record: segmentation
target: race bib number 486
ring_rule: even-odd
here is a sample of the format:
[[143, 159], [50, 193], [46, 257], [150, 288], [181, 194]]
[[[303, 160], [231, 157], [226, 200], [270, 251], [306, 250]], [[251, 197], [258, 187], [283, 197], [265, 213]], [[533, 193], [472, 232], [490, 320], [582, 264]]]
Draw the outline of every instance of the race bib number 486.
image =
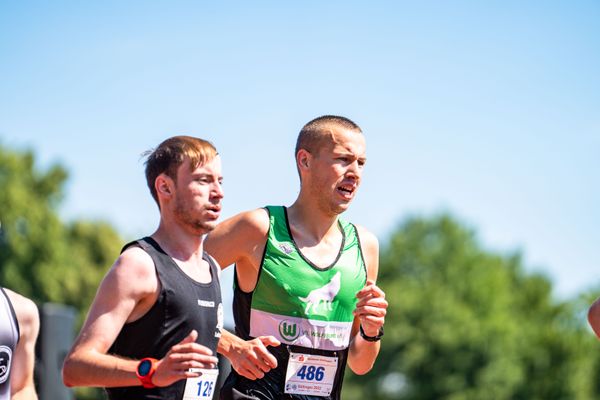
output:
[[290, 353], [290, 357], [286, 374], [285, 393], [294, 394], [325, 396], [330, 395], [333, 387], [338, 361], [338, 357], [330, 357], [297, 353]]

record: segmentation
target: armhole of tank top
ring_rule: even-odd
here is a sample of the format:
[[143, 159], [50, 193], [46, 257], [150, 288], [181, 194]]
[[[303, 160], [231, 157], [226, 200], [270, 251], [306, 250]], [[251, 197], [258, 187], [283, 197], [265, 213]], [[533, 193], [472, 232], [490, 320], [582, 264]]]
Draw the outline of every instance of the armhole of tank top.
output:
[[15, 345], [20, 341], [20, 328], [19, 323], [16, 312], [10, 299], [10, 298], [7, 293], [2, 286], [0, 289], [5, 297], [15, 324], [17, 338]]
[[217, 280], [220, 284], [221, 271], [222, 272], [220, 265], [210, 254], [205, 251], [204, 252], [204, 253], [207, 257], [207, 261], [209, 264], [210, 269], [215, 271]]
[[272, 229], [271, 218], [271, 213], [269, 207], [277, 207], [275, 206], [266, 206], [262, 208], [264, 208], [267, 213], [269, 221], [269, 227], [264, 245], [263, 253], [260, 261], [259, 268], [255, 285], [253, 290], [249, 292], [245, 292], [239, 287], [239, 283], [237, 277], [237, 271], [235, 278], [235, 283], [240, 291], [241, 292], [247, 294], [253, 294], [258, 286], [263, 269], [264, 262], [266, 255], [269, 240]]
[[269, 208], [274, 206], [264, 206], [263, 208], [267, 213], [269, 220], [269, 229], [267, 233], [267, 237], [265, 241], [263, 252], [260, 262], [259, 269], [254, 289], [250, 292], [246, 292], [240, 288], [237, 272], [237, 264], [234, 264], [234, 271], [233, 282], [234, 290], [238, 290], [245, 295], [252, 295], [254, 292], [258, 284], [263, 267], [264, 261], [266, 255], [267, 247], [268, 242], [271, 231], [271, 223], [270, 219], [271, 215]]
[[348, 223], [352, 226], [357, 239], [358, 244], [358, 248], [362, 262], [365, 275], [365, 280], [368, 280], [368, 269], [367, 264], [365, 260], [359, 233], [357, 227], [352, 223]]

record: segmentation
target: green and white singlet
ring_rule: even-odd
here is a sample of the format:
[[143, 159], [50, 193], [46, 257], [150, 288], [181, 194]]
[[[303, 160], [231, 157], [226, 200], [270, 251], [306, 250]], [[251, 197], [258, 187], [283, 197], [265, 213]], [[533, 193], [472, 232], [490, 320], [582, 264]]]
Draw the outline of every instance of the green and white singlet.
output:
[[268, 206], [270, 227], [256, 287], [252, 293], [246, 293], [240, 290], [236, 277], [233, 307], [237, 334], [246, 340], [260, 336], [272, 335], [282, 342], [281, 346], [268, 348], [278, 359], [278, 367], [266, 374], [264, 378], [256, 381], [250, 381], [232, 372], [227, 381], [220, 399], [339, 399], [347, 357], [357, 293], [366, 284], [366, 268], [356, 227], [350, 223], [338, 219], [338, 226], [343, 235], [342, 245], [334, 262], [326, 268], [318, 268], [302, 255], [295, 243], [290, 231], [286, 208], [281, 206]]

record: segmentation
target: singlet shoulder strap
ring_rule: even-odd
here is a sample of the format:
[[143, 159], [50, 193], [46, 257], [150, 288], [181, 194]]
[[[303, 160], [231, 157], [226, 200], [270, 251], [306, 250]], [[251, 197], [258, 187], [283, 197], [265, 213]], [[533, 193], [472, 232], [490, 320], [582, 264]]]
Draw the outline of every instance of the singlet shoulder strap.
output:
[[207, 261], [209, 265], [209, 267], [211, 271], [211, 276], [215, 278], [219, 283], [220, 281], [221, 269], [219, 264], [218, 263], [210, 254], [205, 251], [203, 253], [203, 259]]
[[347, 239], [346, 245], [350, 247], [356, 246], [358, 252], [364, 268], [365, 274], [367, 274], [367, 265], [365, 260], [364, 253], [361, 242], [357, 227], [352, 223], [340, 220], [340, 225], [345, 232]]
[[287, 209], [283, 206], [267, 206], [264, 208], [268, 211], [269, 215], [270, 224], [268, 236], [268, 241], [275, 243], [287, 243], [292, 244], [293, 240], [290, 234], [290, 229], [287, 214]]
[[164, 254], [164, 251], [156, 241], [148, 236], [143, 238], [129, 242], [122, 247], [121, 252], [122, 254], [126, 250], [131, 247], [139, 247], [148, 252], [154, 250]]
[[338, 218], [338, 224], [342, 229], [348, 241], [350, 241], [354, 240], [354, 238], [358, 236], [358, 234], [355, 226], [351, 223], [344, 220], [340, 218]]
[[286, 211], [284, 206], [266, 206], [265, 208], [269, 214], [270, 226], [270, 231], [279, 231], [287, 233], [287, 220]]

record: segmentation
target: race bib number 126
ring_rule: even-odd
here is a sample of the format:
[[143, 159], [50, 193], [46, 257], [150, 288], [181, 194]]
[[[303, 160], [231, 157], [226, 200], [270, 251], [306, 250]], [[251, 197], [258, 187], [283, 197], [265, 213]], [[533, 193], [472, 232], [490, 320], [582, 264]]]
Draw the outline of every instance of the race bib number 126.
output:
[[210, 400], [213, 398], [213, 394], [218, 376], [218, 369], [200, 369], [196, 370], [202, 374], [198, 377], [187, 379], [183, 397], [183, 400], [203, 400], [207, 399]]

